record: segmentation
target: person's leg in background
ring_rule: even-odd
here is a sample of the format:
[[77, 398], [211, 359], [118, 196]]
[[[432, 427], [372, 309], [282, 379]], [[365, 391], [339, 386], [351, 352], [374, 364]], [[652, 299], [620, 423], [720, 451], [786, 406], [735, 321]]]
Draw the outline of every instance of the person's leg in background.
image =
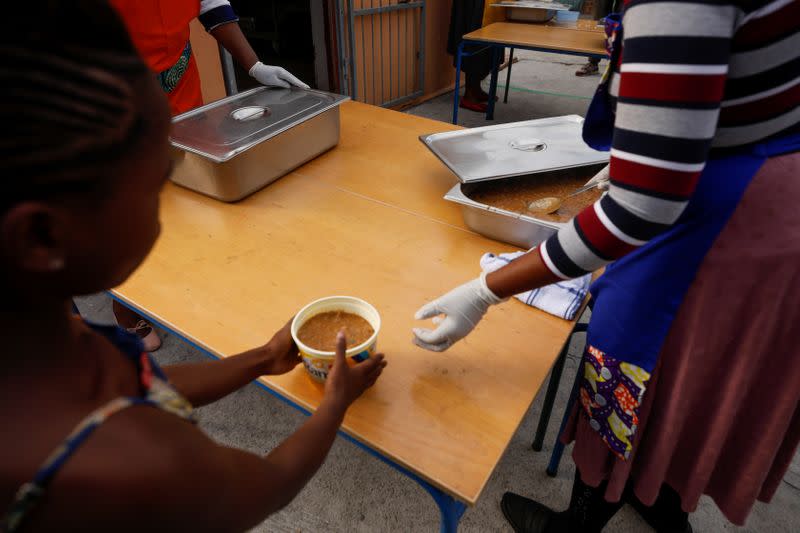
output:
[[[602, 19], [612, 12], [616, 12], [617, 8], [617, 0], [598, 0], [594, 4], [594, 11], [585, 13], [593, 19], [598, 20]], [[581, 77], [599, 74], [599, 68], [600, 58], [589, 58], [586, 64], [585, 64], [575, 72], [575, 75]]]
[[153, 326], [136, 313], [114, 300], [112, 304], [114, 314], [118, 324], [129, 332], [137, 334], [141, 340], [145, 351], [149, 352], [156, 351], [161, 345], [161, 341]]
[[487, 74], [477, 73], [474, 71], [465, 71], [465, 92], [461, 99], [461, 107], [485, 113], [488, 100], [488, 94], [481, 88], [481, 83]]
[[599, 74], [599, 67], [600, 59], [592, 57], [588, 59], [587, 63], [581, 66], [575, 73], [576, 76], [582, 77], [597, 74]]
[[[485, 113], [487, 107], [488, 95], [481, 87], [482, 80], [491, 72], [491, 54], [489, 49], [482, 50], [483, 46], [474, 45], [465, 47], [464, 52], [472, 55], [466, 55], [462, 57], [462, 70], [465, 74], [465, 91], [459, 102], [460, 107], [470, 110]], [[484, 0], [465, 0], [452, 3], [452, 7], [448, 38], [448, 53], [455, 56], [463, 35], [478, 29], [482, 26], [483, 14], [485, 5]]]

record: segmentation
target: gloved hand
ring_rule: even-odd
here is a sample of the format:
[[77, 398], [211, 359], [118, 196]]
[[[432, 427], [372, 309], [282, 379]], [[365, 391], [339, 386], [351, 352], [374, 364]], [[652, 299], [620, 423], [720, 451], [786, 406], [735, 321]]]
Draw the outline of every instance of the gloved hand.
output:
[[[444, 351], [471, 332], [491, 305], [505, 301], [497, 296], [487, 287], [484, 272], [480, 277], [456, 288], [437, 299], [423, 306], [415, 315], [415, 319], [420, 320], [435, 317], [432, 321], [439, 326], [434, 330], [419, 328], [413, 328], [414, 344], [426, 349], [439, 352]], [[437, 315], [445, 315], [443, 319]]]
[[609, 165], [607, 165], [602, 169], [593, 177], [583, 185], [586, 186], [593, 184], [600, 183], [597, 187], [598, 190], [608, 190], [610, 182], [610, 174]]
[[249, 71], [249, 75], [264, 85], [288, 88], [293, 85], [307, 90], [309, 86], [301, 81], [283, 68], [264, 64], [259, 61], [254, 64]]

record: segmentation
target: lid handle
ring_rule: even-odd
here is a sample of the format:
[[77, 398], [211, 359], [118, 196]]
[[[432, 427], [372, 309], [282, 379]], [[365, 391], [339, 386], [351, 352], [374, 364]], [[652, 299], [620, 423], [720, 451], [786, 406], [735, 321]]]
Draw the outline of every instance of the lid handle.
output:
[[271, 112], [268, 107], [260, 106], [244, 106], [246, 107], [241, 107], [234, 110], [230, 113], [230, 117], [235, 120], [240, 122], [244, 122], [257, 119], [266, 116], [270, 116]]
[[531, 152], [539, 152], [545, 150], [547, 147], [546, 143], [540, 139], [536, 138], [526, 138], [524, 139], [520, 139], [512, 140], [509, 144], [510, 147], [517, 150]]

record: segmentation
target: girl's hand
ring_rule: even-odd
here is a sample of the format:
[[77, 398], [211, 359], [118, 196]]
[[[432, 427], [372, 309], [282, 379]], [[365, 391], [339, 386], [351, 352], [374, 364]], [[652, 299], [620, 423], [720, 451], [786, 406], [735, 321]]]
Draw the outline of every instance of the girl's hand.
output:
[[286, 373], [290, 371], [302, 361], [297, 347], [291, 335], [291, 318], [271, 339], [264, 348], [264, 357], [261, 375], [277, 375]]
[[374, 384], [387, 364], [383, 354], [377, 354], [351, 368], [346, 361], [346, 340], [344, 331], [340, 331], [337, 336], [337, 343], [335, 360], [326, 381], [323, 402], [330, 402], [334, 406], [344, 411], [368, 388]]

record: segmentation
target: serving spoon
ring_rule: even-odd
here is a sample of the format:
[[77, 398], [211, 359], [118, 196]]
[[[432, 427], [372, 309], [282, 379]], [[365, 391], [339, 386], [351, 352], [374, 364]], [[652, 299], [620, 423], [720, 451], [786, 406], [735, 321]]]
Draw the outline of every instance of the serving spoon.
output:
[[587, 191], [600, 186], [605, 182], [603, 180], [583, 186], [562, 198], [554, 197], [542, 197], [531, 201], [527, 203], [526, 207], [528, 211], [534, 214], [549, 214], [558, 210], [566, 199], [570, 198]]

